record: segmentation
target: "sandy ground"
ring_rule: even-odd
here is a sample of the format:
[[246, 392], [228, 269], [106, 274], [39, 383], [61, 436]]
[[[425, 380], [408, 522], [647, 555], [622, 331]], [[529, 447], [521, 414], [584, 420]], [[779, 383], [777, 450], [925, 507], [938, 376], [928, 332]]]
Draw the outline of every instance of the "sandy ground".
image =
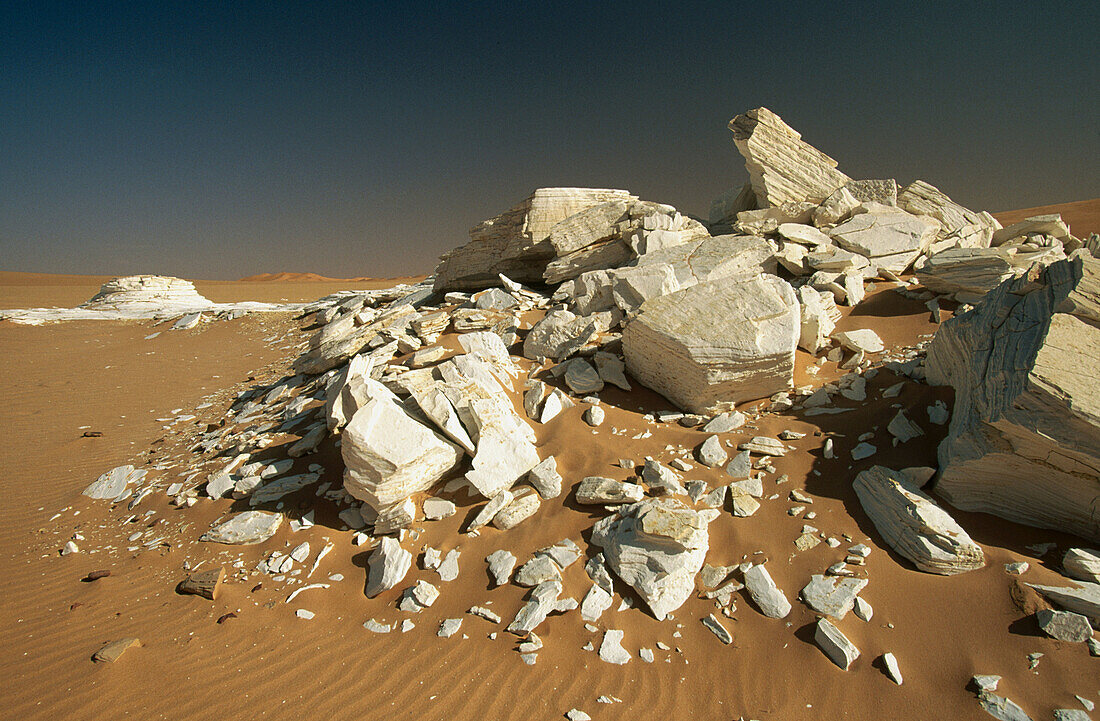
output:
[[[0, 498], [0, 578], [0, 643], [6, 717], [15, 719], [404, 718], [432, 719], [557, 718], [574, 706], [599, 719], [988, 719], [964, 685], [975, 672], [1002, 675], [999, 692], [1019, 702], [1035, 719], [1050, 718], [1052, 709], [1079, 707], [1073, 693], [1099, 701], [1097, 663], [1083, 646], [1046, 639], [1012, 600], [1016, 579], [1003, 571], [1003, 563], [1026, 559], [1028, 583], [1056, 583], [1059, 554], [1081, 540], [976, 514], [953, 514], [987, 553], [987, 568], [950, 578], [920, 573], [885, 547], [850, 488], [856, 472], [875, 463], [896, 467], [935, 464], [935, 448], [947, 428], [930, 424], [925, 409], [935, 399], [951, 402], [951, 391], [908, 382], [898, 398], [882, 399], [881, 390], [899, 380], [884, 370], [869, 383], [868, 400], [836, 416], [772, 416], [724, 437], [734, 443], [788, 429], [808, 433], [775, 467], [790, 480], [779, 486], [768, 473], [762, 510], [742, 520], [725, 513], [711, 525], [709, 564], [763, 561], [795, 607], [786, 620], [767, 619], [739, 593], [732, 619], [722, 619], [736, 640], [724, 647], [698, 620], [718, 609], [702, 597], [689, 600], [670, 621], [660, 623], [638, 608], [606, 612], [592, 634], [576, 612], [551, 616], [537, 631], [545, 643], [535, 666], [524, 665], [504, 629], [464, 612], [473, 605], [487, 605], [509, 621], [526, 591], [514, 585], [490, 590], [483, 558], [501, 547], [525, 561], [537, 549], [568, 537], [583, 544], [602, 511], [575, 505], [569, 489], [588, 474], [627, 478], [617, 459], [673, 458], [666, 446], [694, 448], [707, 436], [698, 430], [646, 422], [641, 415], [669, 404], [648, 391], [602, 393], [609, 419], [597, 432], [580, 421], [581, 405], [538, 428], [540, 455], [556, 454], [567, 491], [518, 528], [468, 537], [457, 533], [476, 506], [462, 496], [456, 517], [417, 525], [420, 536], [409, 548], [461, 549], [460, 576], [448, 584], [416, 565], [401, 585], [373, 600], [362, 595], [367, 554], [335, 518], [336, 508], [306, 488], [287, 502], [291, 513], [317, 505], [317, 526], [294, 534], [285, 526], [261, 547], [230, 547], [195, 543], [202, 530], [242, 502], [201, 500], [193, 509], [177, 510], [155, 493], [132, 513], [79, 495], [97, 475], [117, 465], [184, 457], [195, 434], [220, 421], [237, 391], [281, 379], [306, 335], [288, 313], [206, 324], [145, 339], [158, 329], [145, 322], [78, 322], [32, 327], [0, 322], [6, 402], [0, 406]], [[837, 625], [863, 652], [847, 673], [834, 666], [811, 641], [815, 614], [796, 600], [800, 588], [860, 541], [871, 546], [864, 596], [876, 610], [869, 624], [850, 614]], [[315, 552], [329, 540], [336, 545], [311, 580], [332, 584], [284, 603], [290, 588], [259, 574], [230, 582], [216, 602], [174, 593], [187, 562], [256, 564], [269, 551], [307, 540]], [[903, 299], [883, 286], [843, 320], [839, 329], [874, 328], [890, 346], [907, 345], [936, 330], [922, 302]], [[92, 278], [22, 284], [0, 275], [0, 306], [28, 297], [37, 305], [70, 305], [90, 297], [102, 280]], [[211, 300], [311, 300], [334, 290], [327, 283], [196, 283]], [[361, 626], [369, 617], [392, 623], [410, 616], [395, 608], [401, 590], [423, 577], [443, 592], [408, 633], [372, 634]], [[634, 659], [623, 667], [608, 665], [582, 646], [599, 643], [605, 628], [622, 629]], [[892, 449], [884, 427], [901, 405], [928, 435]], [[323, 481], [338, 482], [343, 467], [331, 437], [316, 455], [297, 460], [297, 471], [316, 461], [325, 466]], [[89, 657], [105, 643], [127, 635], [143, 642], [113, 664], [94, 664]], [[793, 544], [805, 522], [845, 542], [797, 553]], [[580, 600], [589, 585], [580, 562], [564, 572], [565, 593]], [[816, 378], [804, 372], [811, 359], [799, 352], [796, 384], [819, 384], [841, 373], [829, 362]], [[906, 681], [900, 688], [887, 679], [875, 659], [888, 650], [896, 654]], [[880, 450], [874, 458], [851, 464], [848, 450], [869, 430]], [[792, 488], [812, 496], [813, 521], [788, 516]], [[127, 537], [137, 531], [165, 537], [167, 545], [129, 553]], [[441, 619], [463, 617], [462, 633], [446, 640], [434, 635]], [[721, 484], [723, 472], [698, 466], [685, 476]], [[76, 532], [84, 553], [60, 558], [57, 550]], [[264, 453], [272, 460], [284, 457], [288, 436]], [[1042, 557], [1025, 547], [1047, 541], [1059, 546]], [[838, 459], [824, 460], [820, 447], [832, 436]], [[655, 649], [655, 664], [645, 664], [636, 654], [640, 648]], [[161, 473], [173, 479], [192, 470], [183, 463]], [[93, 583], [80, 580], [100, 568], [112, 574]], [[1033, 672], [1026, 657], [1034, 651], [1045, 654]], [[317, 614], [311, 621], [294, 617], [301, 607]], [[598, 704], [600, 695], [617, 696], [623, 703]], [[630, 439], [647, 428], [652, 438]]]

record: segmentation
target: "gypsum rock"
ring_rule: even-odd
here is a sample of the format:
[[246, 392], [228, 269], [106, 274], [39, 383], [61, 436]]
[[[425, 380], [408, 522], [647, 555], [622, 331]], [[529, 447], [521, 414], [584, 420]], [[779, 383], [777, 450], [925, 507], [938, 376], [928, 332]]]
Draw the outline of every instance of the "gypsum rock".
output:
[[761, 207], [777, 206], [790, 201], [819, 203], [851, 179], [836, 169], [837, 162], [801, 140], [801, 136], [767, 108], [757, 108], [734, 118], [729, 123], [737, 148], [745, 159], [754, 194]]
[[959, 509], [989, 513], [1029, 525], [1069, 532], [1093, 540], [1100, 540], [1100, 515], [1095, 513], [1095, 500], [1100, 494], [1100, 354], [1100, 262], [1079, 252], [1075, 257], [1006, 281], [988, 294], [980, 305], [941, 324], [924, 360], [929, 383], [954, 386], [956, 395], [949, 433], [938, 449], [940, 475], [935, 487], [938, 493]]
[[904, 272], [920, 254], [926, 250], [935, 238], [940, 226], [936, 222], [900, 211], [885, 213], [860, 213], [832, 229], [829, 234], [841, 248], [868, 258], [876, 266], [897, 273]]
[[941, 227], [934, 245], [935, 250], [954, 248], [989, 248], [993, 235], [1001, 226], [989, 213], [972, 211], [954, 202], [945, 194], [926, 182], [918, 180], [905, 187], [898, 195], [896, 205], [913, 215], [928, 216], [938, 221]]
[[953, 575], [983, 567], [985, 563], [983, 551], [950, 516], [929, 497], [916, 487], [909, 476], [882, 466], [874, 466], [857, 474], [853, 486], [864, 510], [886, 542], [897, 552], [911, 561], [919, 570], [944, 575]]
[[597, 522], [593, 528], [591, 542], [603, 550], [608, 565], [615, 574], [638, 592], [659, 621], [681, 606], [694, 591], [696, 575], [702, 567], [708, 547], [708, 523], [719, 515], [718, 510], [695, 511], [672, 498], [644, 500], [624, 507], [614, 514]]
[[725, 279], [701, 284], [644, 303], [638, 316], [625, 327], [622, 338], [626, 366], [633, 377], [686, 411], [708, 415], [733, 409], [735, 403], [768, 396], [792, 388], [795, 350], [800, 336], [799, 305], [789, 284], [775, 276], [764, 274], [745, 279]]

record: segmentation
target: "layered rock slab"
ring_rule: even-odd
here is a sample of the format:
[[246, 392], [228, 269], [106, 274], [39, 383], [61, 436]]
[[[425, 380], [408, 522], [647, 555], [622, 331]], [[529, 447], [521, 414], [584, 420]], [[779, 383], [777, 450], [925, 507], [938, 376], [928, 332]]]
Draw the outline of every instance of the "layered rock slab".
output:
[[1093, 540], [1100, 540], [1100, 516], [1094, 508], [1100, 489], [1100, 331], [1100, 261], [1078, 252], [1074, 257], [1008, 280], [987, 294], [981, 305], [942, 324], [929, 348], [926, 367], [929, 383], [955, 387], [955, 405], [948, 435], [938, 448], [940, 473], [935, 490], [953, 505], [964, 510], [988, 512], [1024, 524], [1069, 532]]
[[627, 369], [635, 379], [689, 412], [711, 415], [731, 410], [736, 403], [772, 395], [792, 387], [795, 350], [800, 337], [799, 305], [791, 286], [777, 276], [762, 274], [749, 278], [732, 278], [704, 283], [644, 302], [637, 317], [624, 328], [622, 341]]
[[983, 567], [985, 563], [983, 551], [950, 516], [929, 497], [916, 487], [908, 475], [882, 466], [874, 466], [857, 474], [853, 487], [865, 511], [883, 538], [896, 552], [910, 560], [919, 570], [944, 575], [954, 575]]
[[497, 285], [501, 273], [518, 282], [529, 283], [541, 282], [546, 266], [556, 254], [548, 241], [551, 229], [562, 220], [594, 206], [611, 201], [626, 201], [634, 197], [626, 190], [579, 188], [540, 188], [508, 211], [483, 222], [470, 231], [470, 242], [445, 254], [435, 272], [435, 287], [436, 291], [480, 289]]
[[745, 159], [754, 194], [761, 207], [777, 206], [787, 202], [821, 202], [836, 190], [849, 182], [849, 177], [836, 169], [837, 162], [802, 140], [800, 135], [769, 109], [761, 107], [737, 116], [728, 123], [737, 148]]

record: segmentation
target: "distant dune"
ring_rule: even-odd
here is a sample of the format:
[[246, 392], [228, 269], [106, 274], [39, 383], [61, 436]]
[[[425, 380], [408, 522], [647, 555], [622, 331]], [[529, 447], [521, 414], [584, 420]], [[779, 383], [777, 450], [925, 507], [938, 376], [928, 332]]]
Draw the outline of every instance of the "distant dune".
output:
[[[241, 278], [239, 282], [362, 282], [382, 280], [393, 280], [398, 283], [408, 281], [413, 277], [407, 276], [392, 278], [356, 277], [352, 278], [335, 278], [323, 276], [312, 272], [278, 272], [276, 273], [262, 273]], [[417, 280], [423, 276], [416, 276]]]
[[994, 213], [994, 217], [1005, 226], [1035, 215], [1059, 213], [1064, 221], [1068, 223], [1074, 236], [1084, 238], [1090, 233], [1100, 233], [1100, 198], [1067, 203]]

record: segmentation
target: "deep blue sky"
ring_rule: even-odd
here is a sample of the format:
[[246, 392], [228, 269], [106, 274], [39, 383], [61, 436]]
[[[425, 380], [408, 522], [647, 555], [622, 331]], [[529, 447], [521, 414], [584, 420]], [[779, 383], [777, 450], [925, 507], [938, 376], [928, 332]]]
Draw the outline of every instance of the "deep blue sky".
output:
[[232, 278], [265, 271], [310, 271], [342, 277], [430, 272], [440, 252], [466, 241], [468, 227], [513, 205], [536, 187], [558, 185], [617, 187], [705, 216], [713, 196], [748, 179], [725, 124], [735, 113], [766, 104], [854, 177], [923, 178], [972, 208], [997, 210], [1100, 197], [1100, 18], [1095, 3], [910, 2], [901, 3], [626, 3], [357, 3], [3, 3], [0, 7], [0, 269], [66, 273], [159, 273], [200, 278]]

